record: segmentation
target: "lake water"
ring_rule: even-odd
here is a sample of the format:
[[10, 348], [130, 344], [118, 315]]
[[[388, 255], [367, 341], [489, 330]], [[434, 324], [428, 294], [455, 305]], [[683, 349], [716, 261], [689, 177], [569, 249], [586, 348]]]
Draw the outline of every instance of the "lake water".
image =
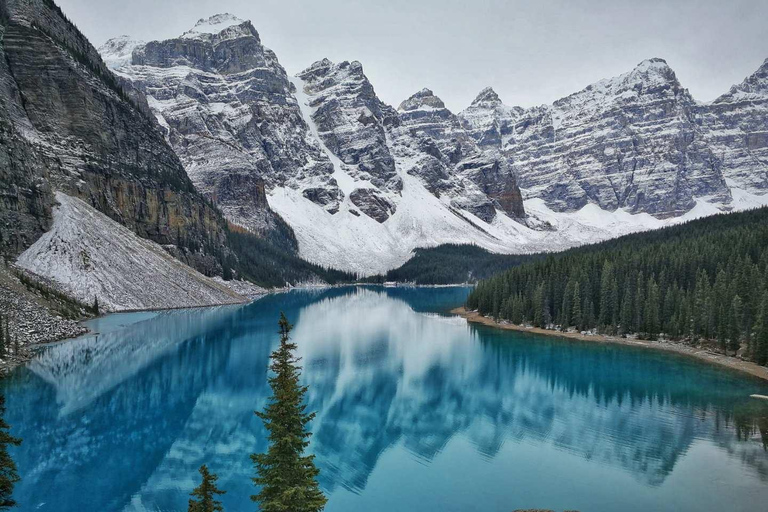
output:
[[226, 511], [254, 511], [251, 454], [266, 450], [265, 431], [253, 411], [263, 409], [269, 395], [266, 370], [269, 355], [277, 343], [277, 318], [282, 310], [295, 325], [294, 337], [303, 361], [310, 410], [317, 412], [311, 440], [330, 512], [455, 511], [502, 511], [538, 507], [599, 511], [768, 511], [768, 402], [749, 398], [752, 393], [768, 394], [768, 384], [669, 353], [536, 336], [470, 325], [447, 312], [464, 301], [469, 289], [342, 288], [322, 291], [298, 291], [270, 296], [249, 305], [165, 312], [112, 315], [91, 323], [96, 334], [53, 346], [4, 382], [8, 408], [6, 418], [24, 442], [12, 451], [23, 478], [14, 493], [22, 511], [186, 511], [189, 491], [198, 483], [197, 468], [204, 463], [219, 475]]

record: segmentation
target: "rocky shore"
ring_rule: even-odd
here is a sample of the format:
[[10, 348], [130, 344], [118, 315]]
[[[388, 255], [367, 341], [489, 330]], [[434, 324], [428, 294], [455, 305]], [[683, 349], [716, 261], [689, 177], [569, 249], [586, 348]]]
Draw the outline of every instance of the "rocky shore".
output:
[[698, 360], [728, 368], [768, 381], [768, 368], [749, 361], [715, 352], [707, 348], [694, 346], [671, 341], [652, 341], [595, 334], [583, 334], [579, 332], [564, 332], [527, 326], [523, 326], [506, 322], [497, 322], [474, 311], [470, 311], [462, 307], [452, 309], [451, 313], [461, 316], [470, 322], [502, 329], [519, 331], [563, 338], [604, 343], [608, 343], [647, 348], [673, 352], [698, 359]]
[[[35, 349], [45, 344], [82, 335], [88, 330], [78, 321], [87, 317], [88, 313], [69, 302], [65, 304], [52, 292], [45, 292], [43, 287], [36, 289], [32, 286], [26, 286], [11, 266], [6, 266], [0, 263], [0, 310], [8, 321], [9, 336], [11, 343], [0, 357], [0, 373], [4, 373], [30, 359], [34, 353]], [[66, 310], [76, 318], [67, 318], [57, 313]]]

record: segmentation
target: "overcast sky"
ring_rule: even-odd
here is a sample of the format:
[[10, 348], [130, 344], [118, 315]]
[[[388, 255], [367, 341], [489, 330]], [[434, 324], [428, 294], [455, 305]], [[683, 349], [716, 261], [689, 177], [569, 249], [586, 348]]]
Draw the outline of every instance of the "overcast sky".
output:
[[768, 0], [560, 0], [554, 1], [448, 0], [57, 0], [62, 9], [97, 47], [112, 36], [126, 34], [142, 40], [166, 39], [182, 34], [200, 18], [226, 11], [253, 22], [265, 45], [273, 49], [289, 74], [295, 74], [323, 56], [335, 61], [359, 60], [381, 99], [395, 106], [422, 87], [430, 87], [454, 112], [465, 108], [483, 87], [491, 85], [508, 105], [532, 106], [553, 101], [598, 80], [626, 72], [647, 57], [664, 57], [696, 99], [704, 101], [713, 99], [756, 70], [768, 56]]

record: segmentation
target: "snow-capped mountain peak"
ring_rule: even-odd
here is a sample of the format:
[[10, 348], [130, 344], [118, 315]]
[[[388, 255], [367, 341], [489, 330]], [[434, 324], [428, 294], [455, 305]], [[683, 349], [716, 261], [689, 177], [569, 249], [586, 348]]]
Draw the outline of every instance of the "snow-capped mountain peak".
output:
[[768, 59], [766, 59], [756, 72], [747, 77], [744, 81], [739, 84], [732, 86], [729, 92], [716, 99], [713, 103], [721, 103], [738, 101], [761, 100], [768, 99]]
[[403, 111], [409, 111], [421, 109], [444, 109], [445, 106], [442, 100], [433, 93], [434, 92], [426, 87], [421, 90], [399, 104], [398, 110]]
[[202, 18], [188, 31], [181, 35], [181, 39], [209, 39], [214, 36], [224, 33], [231, 38], [242, 36], [252, 35], [249, 21], [243, 20], [229, 13], [220, 13], [207, 18]]
[[480, 105], [487, 106], [493, 106], [502, 103], [501, 99], [492, 87], [487, 87], [482, 90], [472, 102], [471, 105], [474, 106]]

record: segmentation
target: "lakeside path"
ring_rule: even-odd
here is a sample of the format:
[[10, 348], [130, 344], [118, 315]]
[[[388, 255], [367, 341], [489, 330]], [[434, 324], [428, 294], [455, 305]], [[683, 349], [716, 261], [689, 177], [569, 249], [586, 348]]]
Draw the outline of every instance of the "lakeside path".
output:
[[467, 310], [463, 307], [452, 309], [451, 313], [461, 316], [469, 322], [507, 330], [512, 330], [549, 336], [595, 342], [617, 344], [672, 352], [692, 357], [704, 362], [721, 366], [768, 381], [768, 369], [755, 363], [724, 355], [711, 352], [707, 350], [675, 342], [659, 342], [639, 340], [602, 335], [585, 335], [575, 332], [562, 332], [532, 327], [527, 327], [506, 323], [499, 323], [476, 312]]

